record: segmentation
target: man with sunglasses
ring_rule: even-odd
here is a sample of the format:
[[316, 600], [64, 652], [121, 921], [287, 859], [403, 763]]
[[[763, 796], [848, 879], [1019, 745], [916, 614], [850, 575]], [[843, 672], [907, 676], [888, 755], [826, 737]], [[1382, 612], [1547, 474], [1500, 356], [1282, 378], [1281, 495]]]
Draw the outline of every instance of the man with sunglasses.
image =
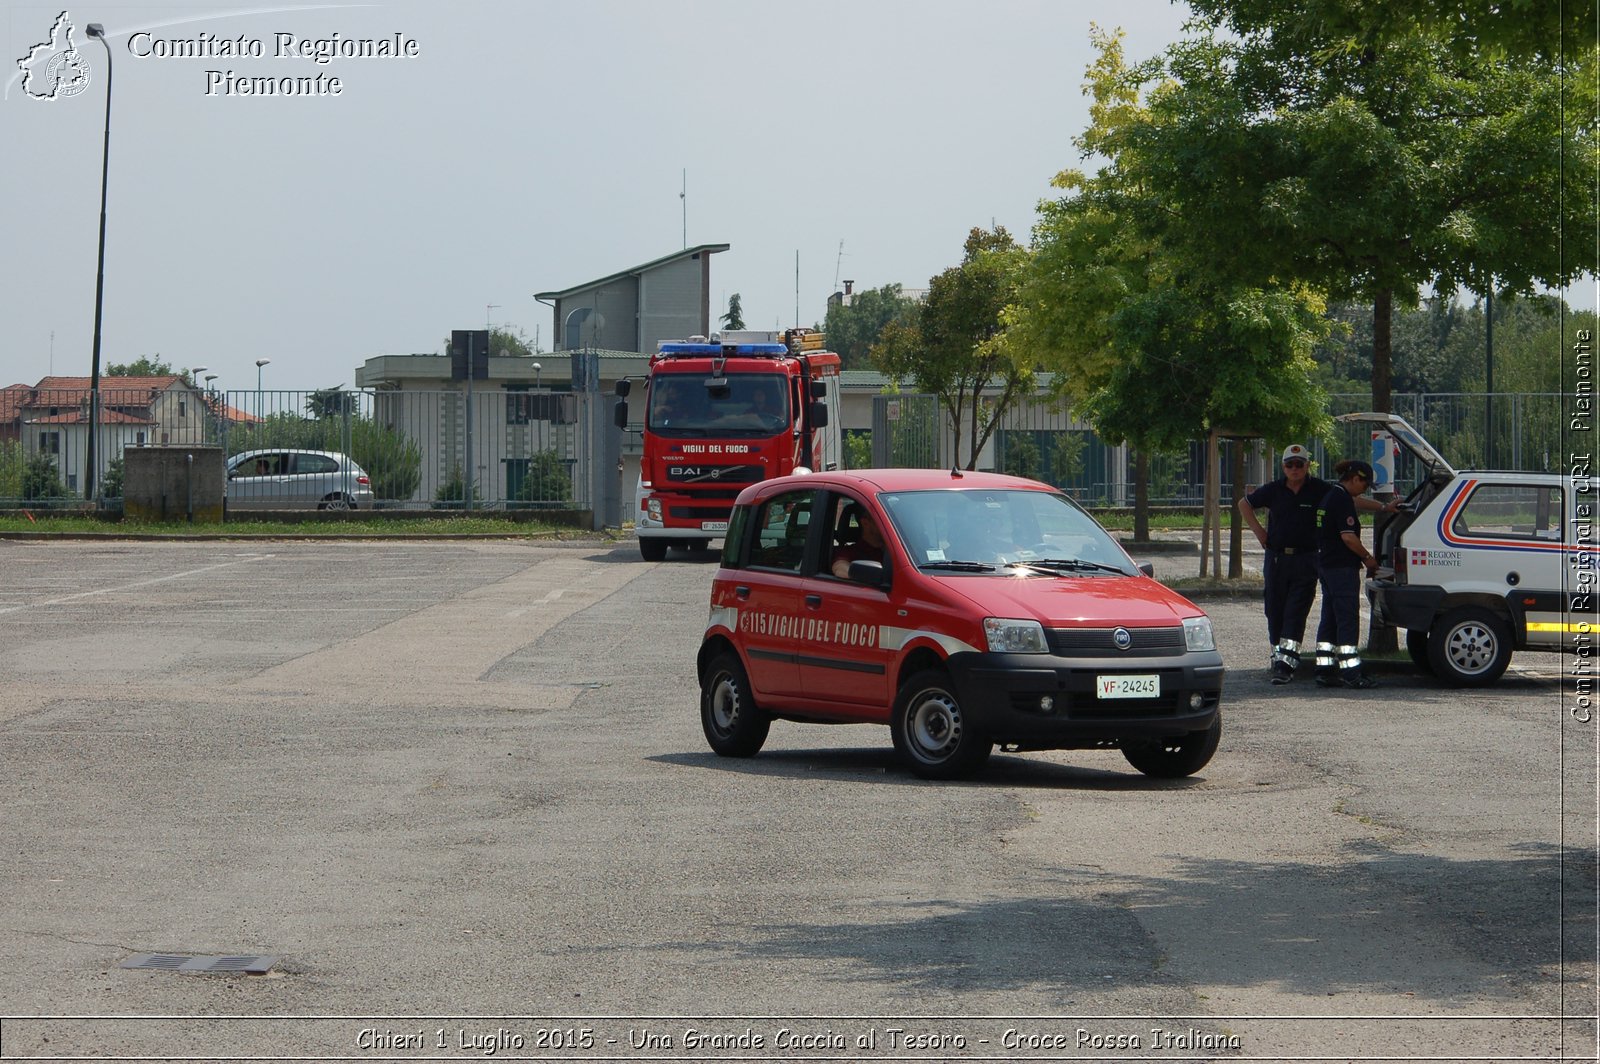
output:
[[1357, 504], [1373, 480], [1373, 468], [1362, 460], [1339, 461], [1334, 470], [1339, 482], [1323, 499], [1317, 513], [1320, 539], [1319, 561], [1323, 599], [1316, 646], [1316, 678], [1319, 686], [1363, 689], [1377, 686], [1375, 681], [1363, 673], [1357, 643], [1359, 636], [1359, 608], [1362, 568], [1373, 574], [1378, 568], [1377, 558], [1362, 544]]
[[[1260, 486], [1240, 500], [1237, 509], [1264, 549], [1264, 607], [1272, 649], [1269, 661], [1270, 680], [1275, 685], [1288, 684], [1301, 663], [1300, 650], [1310, 609], [1318, 587], [1318, 508], [1334, 485], [1309, 474], [1310, 451], [1298, 444], [1291, 444], [1282, 453], [1283, 476]], [[1377, 510], [1385, 508], [1374, 500], [1361, 498], [1354, 503], [1361, 510]], [[1269, 521], [1264, 529], [1256, 513], [1265, 508]]]

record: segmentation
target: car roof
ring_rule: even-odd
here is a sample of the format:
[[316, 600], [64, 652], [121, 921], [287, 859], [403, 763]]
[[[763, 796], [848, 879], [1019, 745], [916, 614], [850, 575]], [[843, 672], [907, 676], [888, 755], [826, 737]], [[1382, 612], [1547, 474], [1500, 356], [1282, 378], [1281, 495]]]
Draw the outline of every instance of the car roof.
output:
[[292, 448], [279, 448], [267, 447], [244, 452], [233, 456], [230, 461], [263, 454], [307, 454], [322, 455], [335, 458], [346, 458], [347, 456], [341, 452]]
[[1005, 489], [1056, 492], [1056, 488], [1041, 482], [999, 473], [936, 469], [884, 468], [800, 474], [783, 477], [753, 485], [741, 494], [740, 501], [746, 503], [758, 497], [763, 498], [775, 493], [803, 488], [852, 490], [867, 495], [896, 491]]

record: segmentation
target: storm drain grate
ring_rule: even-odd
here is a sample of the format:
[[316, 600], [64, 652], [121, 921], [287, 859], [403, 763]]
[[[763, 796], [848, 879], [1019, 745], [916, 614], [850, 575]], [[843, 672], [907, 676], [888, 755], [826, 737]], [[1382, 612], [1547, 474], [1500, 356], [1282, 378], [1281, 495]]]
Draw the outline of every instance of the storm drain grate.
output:
[[249, 974], [265, 974], [279, 961], [278, 957], [247, 955], [198, 956], [163, 954], [140, 954], [132, 957], [122, 962], [121, 967], [132, 969], [148, 969], [187, 972], [241, 972]]

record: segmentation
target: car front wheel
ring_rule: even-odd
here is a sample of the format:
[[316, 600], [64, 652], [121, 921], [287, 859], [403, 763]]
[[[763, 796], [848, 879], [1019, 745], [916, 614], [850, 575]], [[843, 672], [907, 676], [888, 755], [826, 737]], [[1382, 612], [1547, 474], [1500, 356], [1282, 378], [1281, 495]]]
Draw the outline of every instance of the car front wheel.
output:
[[645, 561], [658, 562], [665, 560], [668, 547], [668, 541], [662, 538], [652, 537], [641, 537], [638, 542], [642, 557]]
[[1220, 714], [1209, 728], [1153, 742], [1124, 745], [1123, 754], [1130, 765], [1145, 775], [1161, 778], [1178, 778], [1188, 776], [1200, 770], [1211, 760], [1220, 742], [1221, 730]]
[[1449, 686], [1484, 686], [1497, 680], [1508, 667], [1512, 652], [1509, 628], [1504, 619], [1489, 610], [1475, 607], [1462, 607], [1444, 614], [1430, 630], [1427, 641], [1429, 658], [1434, 674]]
[[745, 671], [739, 658], [732, 651], [724, 651], [713, 659], [702, 679], [701, 711], [703, 730], [710, 746], [719, 755], [729, 757], [751, 757], [760, 750], [769, 732], [771, 718], [756, 705]]
[[340, 493], [334, 493], [324, 498], [319, 507], [320, 509], [335, 510], [355, 510], [355, 505], [348, 495]]
[[930, 779], [951, 779], [971, 775], [982, 767], [992, 751], [992, 742], [963, 711], [949, 678], [942, 670], [929, 669], [912, 676], [900, 689], [891, 719], [891, 731], [895, 747], [914, 775]]

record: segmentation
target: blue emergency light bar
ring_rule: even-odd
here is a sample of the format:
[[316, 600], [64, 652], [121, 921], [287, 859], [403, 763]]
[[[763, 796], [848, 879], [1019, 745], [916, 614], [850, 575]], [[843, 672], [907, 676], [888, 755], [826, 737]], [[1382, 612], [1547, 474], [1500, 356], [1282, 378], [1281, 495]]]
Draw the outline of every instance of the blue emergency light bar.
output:
[[665, 342], [659, 344], [659, 353], [663, 355], [694, 355], [712, 357], [739, 355], [772, 356], [783, 356], [789, 353], [785, 345], [774, 343], [763, 343], [725, 344], [704, 342]]

